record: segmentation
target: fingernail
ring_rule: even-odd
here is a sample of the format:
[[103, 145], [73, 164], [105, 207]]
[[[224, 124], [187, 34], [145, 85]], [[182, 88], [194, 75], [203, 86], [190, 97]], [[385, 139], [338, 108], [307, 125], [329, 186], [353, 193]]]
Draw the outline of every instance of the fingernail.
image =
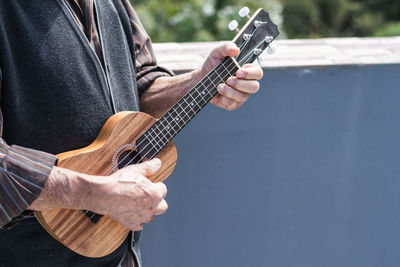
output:
[[222, 84], [218, 85], [217, 89], [219, 92], [223, 92], [224, 90], [224, 86], [225, 85]]
[[244, 71], [237, 71], [236, 76], [239, 78], [244, 78], [246, 74], [245, 73]]
[[233, 86], [235, 82], [235, 78], [232, 77], [227, 80], [227, 84], [231, 85], [232, 86]]

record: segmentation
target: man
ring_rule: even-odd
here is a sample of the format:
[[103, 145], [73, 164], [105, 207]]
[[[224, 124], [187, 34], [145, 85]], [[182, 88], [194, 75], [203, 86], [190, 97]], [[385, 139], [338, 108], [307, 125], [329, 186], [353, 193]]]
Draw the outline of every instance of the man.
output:
[[[134, 257], [140, 257], [138, 250], [138, 234], [131, 236], [111, 255], [98, 259], [85, 258], [70, 251], [48, 235], [32, 216], [32, 210], [45, 210], [63, 208], [92, 211], [110, 216], [128, 229], [140, 231], [145, 223], [167, 210], [167, 204], [164, 199], [167, 191], [164, 183], [152, 183], [146, 178], [159, 170], [162, 163], [157, 159], [122, 169], [107, 177], [98, 177], [75, 172], [55, 166], [57, 158], [54, 154], [87, 146], [94, 140], [105, 121], [114, 113], [125, 110], [140, 110], [157, 117], [161, 115], [171, 107], [207, 73], [225, 57], [238, 55], [239, 50], [233, 43], [226, 43], [213, 50], [202, 67], [192, 72], [173, 77], [171, 72], [156, 65], [150, 41], [128, 0], [0, 0], [0, 78], [3, 138], [0, 145], [0, 228], [0, 266], [135, 266]], [[214, 105], [230, 110], [240, 107], [250, 95], [258, 90], [258, 81], [262, 76], [262, 70], [256, 65], [246, 65], [225, 83], [218, 86], [218, 94], [212, 101]]]

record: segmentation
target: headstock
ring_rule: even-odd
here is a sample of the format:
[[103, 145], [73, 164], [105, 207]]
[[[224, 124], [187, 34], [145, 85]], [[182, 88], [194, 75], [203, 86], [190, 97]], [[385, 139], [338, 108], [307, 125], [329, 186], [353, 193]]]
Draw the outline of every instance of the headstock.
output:
[[258, 57], [265, 49], [269, 48], [270, 44], [279, 34], [278, 27], [272, 22], [268, 13], [262, 9], [258, 9], [252, 17], [249, 16], [249, 10], [246, 6], [239, 11], [239, 15], [242, 17], [247, 17], [248, 21], [240, 31], [238, 28], [238, 24], [235, 20], [228, 24], [231, 31], [235, 30], [237, 34], [233, 41], [240, 49], [239, 55], [235, 58], [241, 67], [242, 66], [247, 63], [251, 63], [255, 61]]

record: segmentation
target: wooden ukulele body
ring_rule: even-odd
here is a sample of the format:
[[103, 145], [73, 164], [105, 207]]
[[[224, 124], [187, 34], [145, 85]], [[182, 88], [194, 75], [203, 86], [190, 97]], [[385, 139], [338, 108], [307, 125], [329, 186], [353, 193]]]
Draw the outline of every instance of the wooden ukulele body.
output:
[[[156, 119], [144, 113], [136, 112], [121, 112], [114, 115], [107, 120], [95, 141], [87, 147], [80, 149], [59, 154], [58, 166], [83, 173], [102, 176], [106, 175], [113, 169], [119, 156], [125, 151], [134, 147], [135, 141], [139, 137], [156, 122]], [[48, 232], [61, 243], [75, 252], [88, 257], [100, 257], [105, 256], [111, 253], [119, 247], [128, 235], [129, 231], [125, 228], [107, 216], [102, 216], [97, 223], [92, 222], [84, 212], [77, 210], [60, 209], [56, 210], [35, 212], [37, 219]], [[156, 156], [162, 160], [161, 169], [153, 176], [148, 179], [154, 182], [159, 182], [165, 180], [172, 172], [176, 164], [177, 156], [177, 152], [175, 146], [172, 141]]]

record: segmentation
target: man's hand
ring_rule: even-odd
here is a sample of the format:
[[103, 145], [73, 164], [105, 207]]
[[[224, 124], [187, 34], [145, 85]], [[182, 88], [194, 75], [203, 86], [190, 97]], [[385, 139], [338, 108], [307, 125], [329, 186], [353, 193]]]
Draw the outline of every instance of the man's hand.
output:
[[88, 210], [109, 216], [128, 229], [137, 231], [142, 229], [144, 223], [152, 221], [156, 215], [162, 214], [167, 211], [168, 205], [164, 199], [167, 192], [166, 186], [162, 183], [153, 183], [147, 178], [159, 170], [162, 162], [158, 159], [154, 159], [143, 163], [126, 167], [109, 176], [95, 176], [78, 173], [62, 168], [54, 167], [49, 177], [45, 187], [38, 199], [33, 202], [29, 209], [38, 210], [46, 210], [58, 208], [65, 208], [83, 210]]
[[[217, 89], [219, 93], [210, 102], [217, 106], [229, 110], [234, 110], [240, 107], [248, 99], [250, 95], [256, 93], [259, 88], [259, 81], [263, 76], [263, 72], [260, 66], [256, 64], [246, 64], [236, 72], [236, 76], [229, 78], [226, 84], [222, 84], [218, 85]], [[205, 76], [210, 71], [226, 57], [234, 57], [238, 55], [240, 51], [236, 45], [232, 42], [228, 42], [214, 49], [208, 57], [201, 70], [201, 77]]]
[[[158, 77], [152, 84], [142, 95], [140, 100], [141, 106], [141, 110], [159, 119], [163, 115], [185, 95], [191, 89], [227, 56], [234, 57], [239, 54], [239, 50], [235, 44], [231, 42], [226, 42], [212, 51], [205, 62], [202, 67], [193, 71], [172, 77]], [[246, 64], [236, 72], [235, 76], [228, 79], [227, 84], [220, 84], [217, 88], [219, 93], [210, 101], [215, 105], [229, 110], [233, 110], [238, 108], [248, 99], [250, 95], [256, 93], [259, 88], [259, 81], [263, 75], [262, 69], [256, 64]]]

